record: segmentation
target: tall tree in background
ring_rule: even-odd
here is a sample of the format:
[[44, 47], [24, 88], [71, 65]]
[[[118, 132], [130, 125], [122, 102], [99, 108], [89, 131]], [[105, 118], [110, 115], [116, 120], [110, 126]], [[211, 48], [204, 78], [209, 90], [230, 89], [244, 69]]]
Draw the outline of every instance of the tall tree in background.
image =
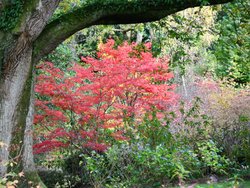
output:
[[219, 34], [219, 38], [212, 46], [211, 52], [215, 55], [217, 61], [215, 65], [215, 74], [220, 78], [230, 78], [239, 85], [241, 84], [245, 85], [250, 82], [250, 65], [249, 61], [250, 57], [249, 49], [250, 45], [250, 19], [249, 15], [250, 5], [250, 1], [241, 0], [237, 0], [230, 4], [223, 6], [221, 10], [218, 14], [217, 19], [216, 29]]
[[146, 22], [157, 20], [181, 10], [191, 7], [203, 5], [205, 2], [211, 5], [229, 2], [231, 0], [184, 0], [180, 1], [168, 0], [158, 0], [154, 1], [144, 0], [105, 0], [101, 1], [97, 0], [87, 0], [76, 6], [72, 5], [70, 11], [65, 10], [53, 16], [61, 0], [0, 0], [0, 95], [0, 176], [4, 176], [7, 171], [7, 164], [10, 159], [16, 160], [19, 171], [23, 169], [27, 174], [35, 171], [32, 152], [32, 133], [31, 129], [33, 120], [33, 104], [31, 94], [33, 90], [32, 85], [32, 75], [34, 64], [40, 60], [45, 55], [51, 52], [57, 45], [76, 32], [91, 25], [110, 24], [120, 24]]

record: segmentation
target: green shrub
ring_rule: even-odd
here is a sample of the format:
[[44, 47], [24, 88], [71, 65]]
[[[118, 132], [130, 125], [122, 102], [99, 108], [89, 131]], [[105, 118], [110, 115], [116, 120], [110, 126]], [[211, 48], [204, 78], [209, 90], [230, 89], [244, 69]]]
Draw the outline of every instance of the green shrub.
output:
[[[146, 114], [143, 121], [132, 126], [135, 129], [129, 134], [132, 136], [130, 140], [113, 142], [109, 149], [103, 153], [78, 151], [70, 155], [60, 163], [64, 174], [63, 181], [58, 181], [57, 186], [62, 187], [68, 186], [75, 187], [82, 185], [91, 186], [97, 188], [111, 188], [122, 187], [126, 188], [137, 187], [154, 187], [169, 186], [172, 184], [183, 184], [183, 181], [203, 177], [211, 174], [224, 175], [229, 175], [234, 167], [237, 167], [235, 162], [231, 162], [226, 154], [224, 146], [218, 143], [211, 131], [212, 121], [204, 114], [200, 112], [199, 98], [193, 104], [189, 104], [187, 109], [183, 102], [179, 107], [179, 112], [164, 114], [164, 117], [161, 111], [160, 116], [153, 108], [151, 113]], [[183, 129], [174, 129], [177, 127], [169, 127], [174, 123]], [[180, 118], [176, 121], [178, 114]], [[54, 183], [48, 182], [48, 184], [56, 184]], [[245, 120], [243, 116], [241, 120]]]
[[205, 173], [207, 174], [210, 173], [223, 174], [226, 175], [232, 165], [229, 159], [226, 159], [226, 157], [221, 155], [222, 152], [221, 151], [212, 140], [209, 140], [205, 142], [198, 142], [197, 145], [197, 150], [196, 152], [200, 158], [201, 163]]
[[212, 141], [207, 143], [198, 143], [198, 149], [194, 151], [190, 148], [186, 146], [178, 146], [174, 144], [176, 148], [172, 149], [159, 145], [154, 148], [150, 147], [150, 145], [143, 146], [138, 143], [137, 145], [131, 144], [133, 145], [126, 144], [113, 146], [103, 155], [93, 152], [91, 156], [86, 156], [86, 167], [91, 185], [98, 188], [105, 187], [117, 187], [118, 185], [122, 187], [160, 187], [163, 185], [167, 185], [178, 183], [182, 183], [187, 179], [202, 177], [211, 173], [216, 174], [224, 174], [229, 170], [231, 163], [224, 156], [220, 155], [220, 151]]
[[39, 170], [39, 175], [41, 179], [46, 185], [49, 188], [53, 188], [57, 186], [55, 185], [63, 185], [65, 182], [64, 183], [65, 175], [62, 171], [50, 170]]
[[[170, 131], [169, 124], [172, 121], [171, 118], [165, 118], [165, 123], [157, 118], [157, 112], [153, 111], [145, 116], [144, 120], [137, 128], [136, 136], [128, 142], [113, 145], [103, 154], [99, 154], [93, 151], [92, 155], [85, 156], [86, 162], [86, 167], [91, 185], [95, 187], [115, 187], [119, 185], [123, 187], [159, 187], [163, 185], [168, 185], [174, 183], [182, 183], [187, 179], [191, 179], [205, 176], [211, 174], [227, 174], [230, 170], [233, 164], [222, 154], [222, 150], [217, 146], [215, 142], [209, 139], [205, 136], [202, 136], [203, 139], [199, 139], [194, 142], [195, 139], [189, 136], [196, 136], [196, 134], [191, 134], [183, 135], [185, 138], [176, 135]], [[197, 114], [190, 111], [196, 111], [198, 107], [194, 107], [186, 113], [185, 109], [182, 113], [189, 117]], [[186, 125], [198, 129], [200, 124], [190, 123], [192, 121], [186, 119]], [[197, 131], [197, 134], [208, 134], [201, 131], [207, 131], [202, 129]], [[173, 113], [170, 117], [174, 117]]]

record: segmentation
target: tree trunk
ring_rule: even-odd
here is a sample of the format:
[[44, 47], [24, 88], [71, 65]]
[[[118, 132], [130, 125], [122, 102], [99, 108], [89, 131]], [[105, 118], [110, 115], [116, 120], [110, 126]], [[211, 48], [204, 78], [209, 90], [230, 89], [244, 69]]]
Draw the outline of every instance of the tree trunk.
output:
[[143, 37], [143, 31], [137, 31], [136, 42], [138, 44], [142, 43]]
[[[5, 176], [7, 172], [13, 171], [18, 173], [20, 172], [24, 172], [23, 180], [29, 180], [23, 182], [34, 181], [33, 187], [39, 183], [40, 188], [44, 186], [40, 181], [40, 179], [37, 174], [33, 160], [32, 145], [32, 133], [33, 111], [34, 106], [31, 94], [33, 90], [32, 85], [33, 85], [32, 76], [34, 63], [33, 58], [33, 54], [34, 42], [43, 30], [49, 19], [58, 5], [60, 0], [56, 0], [52, 1], [48, 0], [31, 0], [23, 5], [24, 11], [14, 28], [10, 31], [0, 31], [0, 104], [0, 177]], [[21, 184], [17, 187], [30, 187], [26, 184]]]
[[31, 79], [30, 76], [32, 74], [31, 69], [31, 49], [29, 49], [19, 60], [17, 69], [10, 75], [4, 75], [5, 78], [2, 81], [0, 87], [1, 94], [0, 105], [0, 134], [1, 142], [3, 143], [0, 151], [1, 161], [0, 172], [2, 177], [6, 172], [9, 161], [9, 155], [13, 163], [21, 157], [23, 150], [23, 141], [25, 126], [26, 117], [28, 113], [28, 110], [30, 94]]
[[23, 170], [26, 177], [25, 178], [26, 181], [24, 181], [22, 186], [25, 188], [27, 187], [27, 181], [29, 181], [33, 182], [32, 186], [37, 185], [41, 186], [39, 188], [46, 187], [41, 180], [37, 172], [34, 161], [33, 152], [33, 123], [34, 117], [35, 97], [34, 86], [35, 78], [35, 74], [31, 73], [30, 77], [32, 80], [30, 90], [30, 97], [28, 109], [28, 113], [26, 119], [26, 125], [24, 135], [23, 149], [24, 147], [22, 160], [23, 166]]
[[[0, 136], [1, 140], [0, 157], [1, 161], [0, 170], [0, 174], [2, 178], [8, 171], [13, 171], [19, 173], [24, 171], [24, 182], [32, 181], [36, 185], [40, 184], [40, 187], [44, 187], [39, 178], [36, 171], [33, 159], [32, 144], [33, 146], [32, 129], [33, 117], [34, 109], [33, 84], [32, 74], [33, 70], [32, 55], [32, 48], [28, 47], [26, 51], [18, 61], [18, 65], [14, 72], [10, 75], [5, 75], [1, 83], [0, 88], [1, 93], [0, 104]], [[23, 185], [18, 187], [27, 187], [27, 183]]]
[[31, 82], [30, 99], [28, 113], [26, 119], [26, 126], [24, 136], [24, 147], [23, 162], [24, 166], [23, 167], [26, 172], [31, 172], [36, 170], [35, 167], [33, 155], [33, 129], [34, 111], [35, 103], [34, 83], [35, 81], [33, 76], [32, 84]]

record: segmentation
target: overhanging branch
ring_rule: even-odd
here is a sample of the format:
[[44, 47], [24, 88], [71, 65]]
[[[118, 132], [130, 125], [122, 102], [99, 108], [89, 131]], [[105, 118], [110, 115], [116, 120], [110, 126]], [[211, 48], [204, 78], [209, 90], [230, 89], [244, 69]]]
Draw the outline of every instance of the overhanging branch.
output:
[[[34, 61], [39, 61], [42, 57], [46, 55], [56, 48], [60, 43], [76, 32], [80, 30], [88, 27], [94, 25], [121, 24], [137, 23], [155, 21], [165, 17], [176, 12], [189, 8], [202, 5], [202, 0], [133, 0], [110, 0], [106, 1], [94, 0], [92, 2], [81, 7], [67, 14], [61, 16], [46, 26], [44, 30], [36, 41], [34, 51]], [[210, 6], [211, 5], [220, 4], [232, 1], [233, 0], [208, 0]]]

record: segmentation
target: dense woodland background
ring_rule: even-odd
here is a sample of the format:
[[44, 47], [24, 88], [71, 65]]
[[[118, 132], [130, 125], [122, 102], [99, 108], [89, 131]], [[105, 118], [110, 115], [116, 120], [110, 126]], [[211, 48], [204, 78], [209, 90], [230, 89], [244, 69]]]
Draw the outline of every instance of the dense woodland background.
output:
[[[35, 111], [33, 135], [34, 139], [33, 152], [39, 175], [46, 186], [59, 188], [74, 187], [116, 188], [149, 187], [171, 187], [175, 186], [206, 187], [209, 183], [213, 187], [248, 187], [250, 175], [250, 95], [249, 91], [250, 71], [250, 33], [250, 0], [236, 0], [231, 3], [221, 5], [190, 8], [171, 15], [158, 21], [137, 24], [92, 26], [76, 33], [62, 43], [51, 53], [41, 59], [35, 70]], [[27, 186], [36, 187], [37, 185], [32, 181], [20, 183], [25, 176], [23, 172], [18, 170], [17, 164], [14, 160], [9, 163], [9, 173], [0, 180], [0, 184], [15, 187]], [[53, 15], [52, 20], [80, 5], [82, 0], [63, 0]]]

